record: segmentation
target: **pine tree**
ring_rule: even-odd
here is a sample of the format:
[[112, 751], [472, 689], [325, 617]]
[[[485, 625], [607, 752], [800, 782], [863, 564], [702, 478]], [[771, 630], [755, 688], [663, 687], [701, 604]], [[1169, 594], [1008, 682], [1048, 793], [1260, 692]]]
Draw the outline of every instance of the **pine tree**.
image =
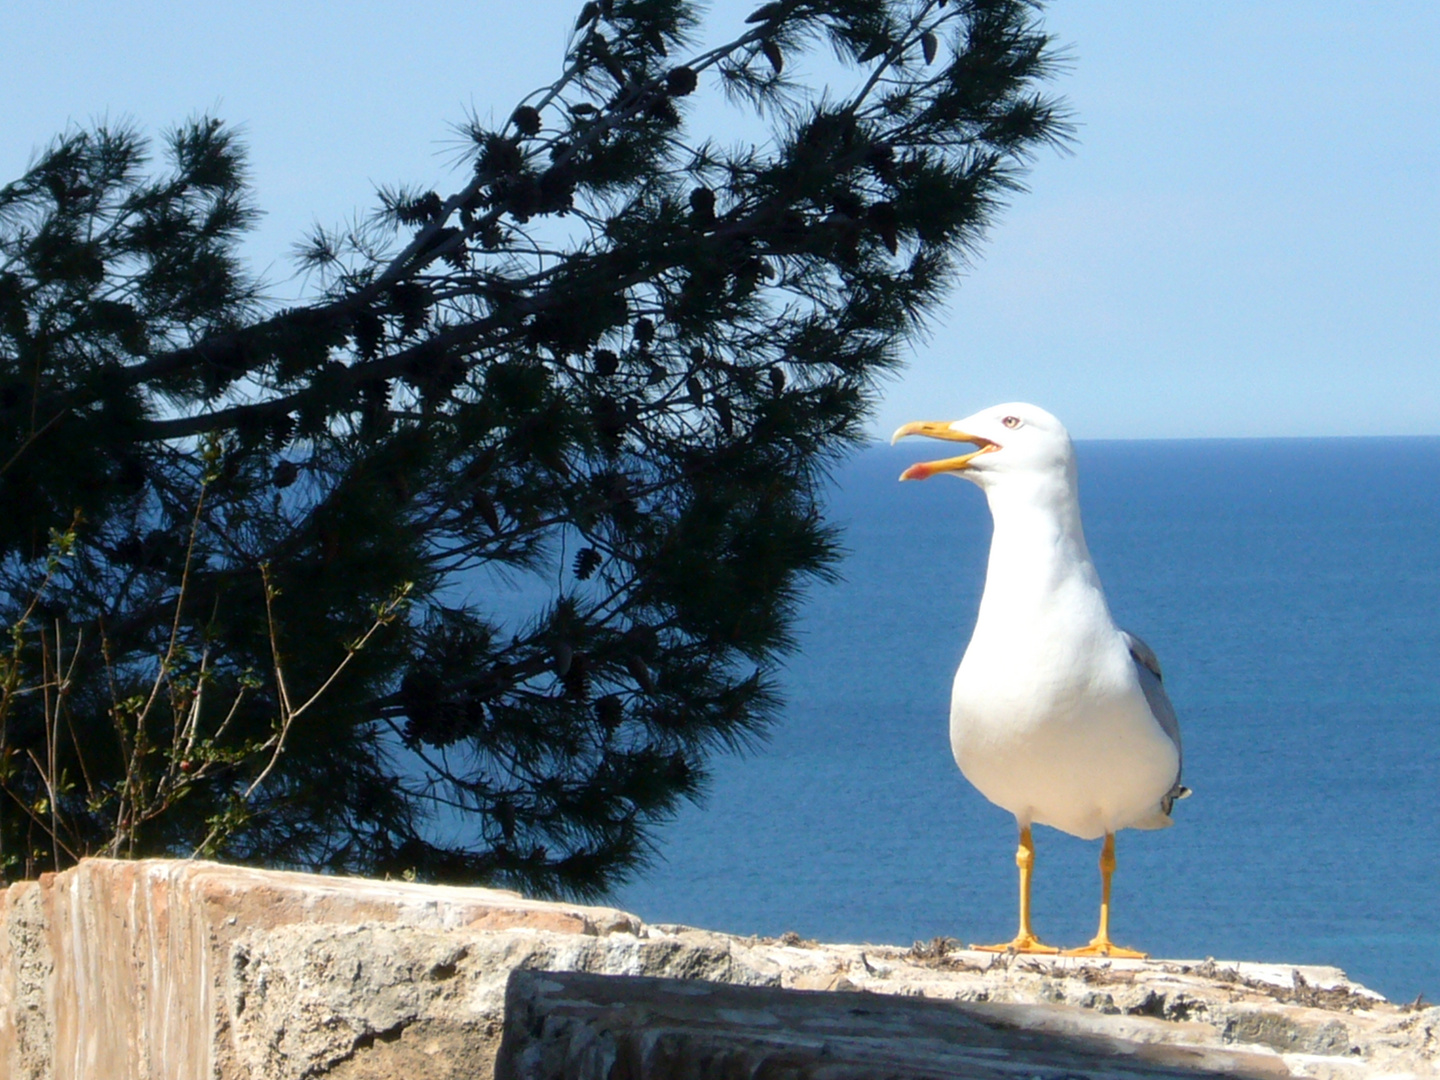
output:
[[[839, 549], [819, 501], [826, 468], [859, 442], [872, 396], [949, 289], [1037, 147], [1066, 138], [1064, 113], [1040, 86], [1056, 61], [1033, 4], [1007, 0], [776, 0], [756, 9], [735, 41], [691, 52], [697, 20], [691, 0], [590, 0], [581, 10], [559, 80], [524, 99], [500, 128], [463, 124], [468, 170], [458, 191], [383, 190], [373, 219], [307, 238], [299, 256], [318, 286], [305, 305], [269, 310], [236, 253], [254, 214], [235, 133], [212, 119], [195, 120], [168, 136], [166, 168], [150, 176], [145, 141], [131, 130], [102, 127], [63, 135], [0, 198], [0, 587], [14, 647], [0, 665], [0, 854], [9, 876], [64, 865], [85, 854], [202, 853], [273, 865], [516, 885], [532, 891], [598, 895], [645, 860], [653, 826], [702, 790], [709, 758], [757, 739], [781, 709], [773, 677], [806, 582], [830, 575]], [[704, 87], [770, 123], [769, 142], [730, 148], [686, 130], [687, 106]], [[787, 61], [806, 48], [832, 48], [855, 75], [851, 92], [820, 96], [788, 81]], [[544, 582], [544, 597], [518, 615], [514, 578]]]

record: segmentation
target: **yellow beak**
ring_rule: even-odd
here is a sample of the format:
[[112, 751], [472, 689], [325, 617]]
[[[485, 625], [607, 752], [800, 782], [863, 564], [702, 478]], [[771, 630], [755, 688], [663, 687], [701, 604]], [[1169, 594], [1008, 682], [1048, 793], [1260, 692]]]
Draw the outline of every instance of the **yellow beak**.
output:
[[1000, 449], [1000, 445], [982, 437], [956, 430], [946, 422], [918, 421], [903, 425], [892, 436], [892, 445], [900, 439], [910, 435], [922, 435], [928, 437], [974, 444], [980, 448], [973, 452], [955, 457], [911, 465], [901, 474], [900, 480], [922, 480], [941, 472], [960, 471], [966, 469], [975, 458], [983, 454]]

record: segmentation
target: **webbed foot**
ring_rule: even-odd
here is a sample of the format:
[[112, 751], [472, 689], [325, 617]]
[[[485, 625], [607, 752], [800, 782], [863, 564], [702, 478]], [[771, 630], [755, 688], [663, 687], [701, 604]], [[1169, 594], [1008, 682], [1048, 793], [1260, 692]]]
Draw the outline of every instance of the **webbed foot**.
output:
[[1060, 949], [1043, 943], [1035, 935], [1028, 933], [1022, 933], [1010, 942], [991, 945], [970, 945], [972, 949], [979, 951], [1001, 953], [1015, 952], [1021, 954], [1038, 954], [1057, 955], [1061, 953]]

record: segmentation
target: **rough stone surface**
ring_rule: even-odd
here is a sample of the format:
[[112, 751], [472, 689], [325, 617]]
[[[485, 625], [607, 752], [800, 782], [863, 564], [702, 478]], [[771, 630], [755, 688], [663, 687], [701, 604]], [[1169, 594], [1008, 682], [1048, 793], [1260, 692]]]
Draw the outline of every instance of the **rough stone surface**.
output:
[[825, 992], [729, 986], [685, 980], [610, 977], [568, 972], [517, 971], [512, 975], [497, 1075], [501, 1080], [546, 1077], [604, 1080], [618, 1075], [640, 1080], [685, 1076], [821, 1076], [834, 1080], [886, 1077], [892, 1080], [950, 1077], [989, 1080], [1028, 1076], [1129, 1080], [1229, 1076], [1264, 1078], [1290, 1075], [1283, 1062], [1272, 1055], [1228, 1047], [1205, 1025], [1083, 1012], [1066, 1006], [969, 1004], [848, 992]]
[[[713, 996], [715, 983], [757, 989], [778, 1023], [830, 1024], [854, 1045], [888, 1045], [882, 1030], [852, 1011], [857, 993], [882, 1004], [892, 1025], [1027, 1033], [1079, 1041], [1158, 1066], [1246, 1075], [1334, 1077], [1440, 1075], [1440, 1009], [1392, 1005], [1332, 969], [1263, 964], [991, 956], [936, 942], [912, 948], [742, 938], [672, 925], [652, 925], [613, 909], [533, 902], [511, 893], [257, 871], [196, 862], [91, 860], [70, 871], [0, 893], [0, 1076], [22, 1080], [373, 1080], [488, 1077], [496, 1069], [515, 971], [642, 977], [601, 982], [655, 1022], [633, 1028], [640, 1042], [681, 1038], [666, 1012], [679, 984]], [[745, 1018], [743, 1009], [725, 1021], [713, 999], [709, 1027], [715, 1039]], [[827, 991], [793, 1006], [781, 991]], [[592, 1021], [581, 1010], [563, 1022], [576, 1032]], [[1014, 1072], [1014, 1076], [1065, 1076], [1063, 1068]], [[541, 994], [525, 1007], [542, 1011], [555, 1003]], [[1073, 1075], [1146, 1075], [1077, 1071]]]
[[27, 882], [11, 887], [0, 898], [0, 926], [4, 929], [0, 942], [0, 1027], [0, 1044], [9, 1051], [0, 1060], [9, 1064], [9, 1076], [51, 1077], [50, 1056], [54, 1033], [48, 995], [54, 963], [41, 903], [42, 891], [39, 883]]
[[[157, 860], [131, 862], [95, 859], [64, 873], [10, 887], [0, 905], [0, 1077], [54, 1080], [189, 1080], [321, 1076], [334, 1063], [421, 1053], [420, 1038], [394, 1039], [386, 1015], [405, 1015], [403, 993], [384, 993], [372, 977], [398, 982], [403, 965], [396, 956], [362, 954], [336, 987], [312, 985], [321, 969], [304, 966], [327, 934], [367, 928], [418, 942], [426, 938], [487, 941], [492, 934], [519, 931], [581, 941], [620, 931], [633, 938], [644, 930], [639, 920], [618, 910], [531, 901], [513, 893], [261, 871], [200, 862]], [[246, 948], [266, 950], [290, 931], [295, 968], [271, 969], [270, 978], [298, 986], [308, 1013], [280, 1018], [279, 1029], [260, 1033], [244, 1018], [250, 995], [260, 1008], [266, 997], [265, 976], [246, 978]], [[466, 1024], [464, 1037], [492, 1058], [498, 1028], [488, 1037], [469, 1026], [476, 1017], [464, 1009], [436, 1017], [426, 1046], [455, 1043], [454, 1025]], [[348, 1045], [344, 1018], [323, 1013], [329, 990], [354, 996], [358, 1019]], [[420, 1080], [413, 1069], [392, 1074]], [[350, 1076], [372, 1075], [351, 1065]]]

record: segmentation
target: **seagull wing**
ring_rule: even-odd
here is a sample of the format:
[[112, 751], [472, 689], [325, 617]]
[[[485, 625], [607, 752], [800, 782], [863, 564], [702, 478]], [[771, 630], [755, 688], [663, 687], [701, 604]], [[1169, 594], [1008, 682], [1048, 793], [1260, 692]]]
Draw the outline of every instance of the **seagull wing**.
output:
[[1183, 753], [1178, 717], [1163, 686], [1161, 668], [1155, 653], [1140, 637], [1122, 629], [1122, 634], [1136, 667], [1137, 676], [1153, 717], [1175, 746], [1180, 762], [1172, 788], [1161, 800], [1161, 811], [1168, 817], [1175, 800], [1189, 796], [1190, 790], [1181, 784]]

